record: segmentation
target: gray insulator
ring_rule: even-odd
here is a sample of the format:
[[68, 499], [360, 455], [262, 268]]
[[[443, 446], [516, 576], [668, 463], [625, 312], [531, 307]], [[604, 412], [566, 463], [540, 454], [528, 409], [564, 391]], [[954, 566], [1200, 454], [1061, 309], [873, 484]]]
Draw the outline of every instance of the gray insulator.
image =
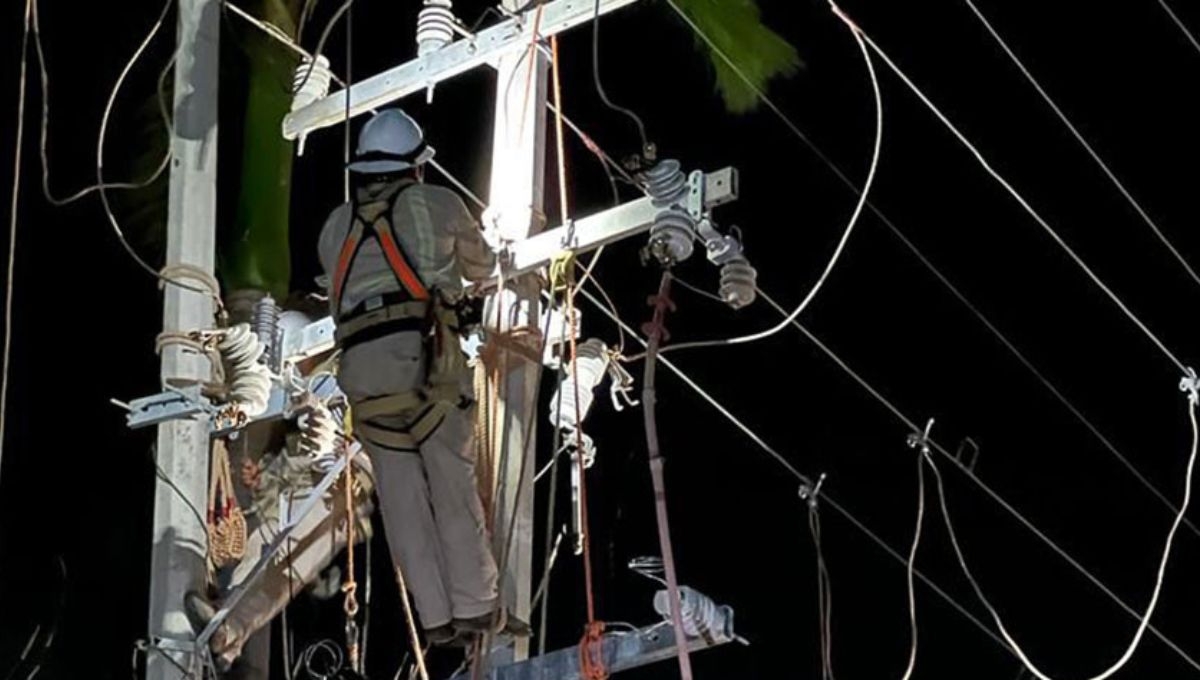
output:
[[269, 366], [276, 369], [278, 365], [277, 355], [279, 348], [279, 343], [277, 339], [279, 335], [279, 327], [280, 309], [272, 296], [268, 294], [259, 300], [255, 305], [253, 313], [252, 322], [254, 332], [264, 349], [262, 360]]
[[425, 0], [424, 5], [418, 16], [417, 25], [417, 34], [418, 56], [423, 56], [447, 46], [454, 38], [455, 18], [451, 9], [452, 5], [451, 0]]
[[650, 251], [660, 262], [670, 265], [687, 259], [693, 253], [693, 236], [694, 220], [685, 212], [675, 208], [668, 208], [657, 215], [650, 231]]
[[681, 169], [680, 163], [673, 159], [667, 159], [659, 162], [652, 167], [644, 171], [643, 176], [646, 185], [646, 189], [656, 207], [665, 207], [673, 205], [680, 205], [688, 191], [687, 178]]
[[756, 281], [757, 273], [744, 256], [738, 256], [722, 266], [720, 274], [719, 294], [729, 305], [736, 309], [744, 307], [752, 303], [756, 297]]
[[[682, 627], [689, 638], [701, 638], [715, 642], [727, 642], [734, 639], [733, 618], [733, 609], [727, 606], [718, 606], [711, 598], [686, 586], [680, 586], [679, 590]], [[654, 609], [668, 622], [671, 618], [669, 596], [668, 590], [660, 590], [655, 594], [653, 602]]]

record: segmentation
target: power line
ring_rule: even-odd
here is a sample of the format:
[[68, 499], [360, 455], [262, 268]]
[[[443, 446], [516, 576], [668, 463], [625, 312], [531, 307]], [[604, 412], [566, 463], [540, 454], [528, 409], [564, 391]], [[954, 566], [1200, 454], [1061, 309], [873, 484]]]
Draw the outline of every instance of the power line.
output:
[[[929, 436], [928, 443], [959, 469], [963, 474], [1039, 539], [1134, 618], [1140, 620], [1140, 615], [1104, 583], [1036, 526], [1006, 500], [985, 483], [944, 447]], [[880, 393], [805, 327], [798, 322], [792, 322], [794, 326], [856, 382], [891, 412], [913, 432], [921, 432], [920, 427]], [[1152, 633], [1196, 669], [1200, 671], [1200, 664], [1153, 626], [1147, 626]], [[758, 295], [780, 313], [785, 313], [784, 309], [762, 290], [758, 289]]]
[[1103, 281], [1036, 210], [1031, 206], [1021, 193], [998, 172], [991, 165], [981, 152], [911, 80], [864, 30], [847, 17], [842, 16], [843, 20], [864, 38], [873, 50], [938, 119], [971, 153], [983, 169], [998, 182], [1071, 258], [1080, 268], [1160, 350], [1164, 355], [1182, 371], [1186, 372], [1187, 368], [1120, 298]]
[[[1149, 602], [1135, 634], [1126, 650], [1119, 659], [1099, 675], [1094, 676], [1091, 680], [1104, 680], [1125, 666], [1139, 646], [1159, 599], [1163, 586], [1166, 567], [1168, 563], [1175, 536], [1191, 499], [1193, 475], [1200, 438], [1196, 416], [1197, 401], [1196, 386], [1193, 381], [1190, 388], [1188, 411], [1192, 433], [1192, 444], [1187, 466], [1184, 499], [1181, 508], [1170, 529], [1157, 572], [1156, 583]], [[943, 480], [936, 464], [926, 450], [924, 454], [935, 474], [941, 511], [956, 557], [963, 572], [980, 600], [993, 618], [998, 629], [1028, 670], [1040, 680], [1053, 680], [1035, 666], [1005, 627], [996, 609], [988, 599], [967, 564], [952, 523], [944, 490]]]
[[[912, 253], [914, 257], [1010, 351], [1051, 393], [1066, 408], [1150, 491], [1173, 513], [1178, 511], [1174, 503], [1139, 471], [1100, 431], [1016, 346], [918, 247], [888, 216], [868, 200], [866, 206], [887, 229], [896, 238]], [[855, 195], [862, 195], [862, 191], [834, 161], [801, 130], [799, 126], [764, 92], [743, 71], [716, 43], [675, 6], [672, 0], [667, 1], [680, 14], [701, 40], [709, 46], [760, 99], [775, 116]], [[1189, 520], [1184, 521], [1196, 536], [1200, 537], [1200, 529]]]
[[[667, 358], [661, 356], [658, 360], [704, 400], [715, 409], [797, 480], [801, 485], [812, 488], [813, 481], [801, 472], [785, 457], [769, 444]], [[828, 491], [821, 491], [822, 502], [833, 508], [857, 529], [899, 563], [903, 567], [907, 568], [907, 559], [875, 533], [830, 495]], [[1010, 651], [1007, 644], [976, 616], [914, 566], [914, 574], [941, 598], [1002, 648]], [[637, 332], [614, 313], [603, 306], [587, 289], [579, 291], [599, 310], [643, 346], [648, 344]]]
[[1195, 35], [1184, 23], [1172, 9], [1165, 0], [1158, 0], [1159, 4], [1173, 22], [1180, 30], [1197, 51], [1200, 52], [1200, 42]]
[[1160, 228], [1088, 141], [1083, 136], [1057, 103], [1051, 97], [972, 0], [963, 0], [1002, 49], [1091, 157], [1117, 189], [1185, 270], [1197, 285], [1200, 285], [1200, 277]]
[[[883, 103], [878, 79], [868, 50], [858, 32], [851, 31], [862, 53], [871, 85], [875, 107], [875, 137], [868, 172], [857, 202], [846, 227], [838, 243], [819, 278], [799, 304], [784, 320], [765, 331], [721, 340], [679, 343], [663, 348], [662, 352], [672, 352], [676, 350], [742, 344], [765, 339], [783, 330], [800, 315], [820, 290], [840, 258], [852, 232], [858, 223], [876, 175], [880, 158], [883, 133]], [[675, 0], [667, 0], [673, 4]]]
[[[42, 167], [42, 192], [48, 202], [57, 207], [62, 207], [75, 202], [101, 189], [102, 185], [94, 184], [83, 188], [64, 198], [55, 197], [50, 188], [50, 165], [48, 156], [49, 120], [50, 113], [49, 94], [49, 76], [47, 62], [41, 36], [39, 8], [40, 0], [34, 0], [32, 11], [32, 34], [38, 62], [40, 75], [41, 109], [41, 128], [39, 148]], [[162, 96], [162, 84], [176, 60], [177, 54], [173, 52], [158, 79], [158, 93], [159, 110], [167, 135], [167, 148], [155, 170], [145, 179], [131, 182], [111, 182], [103, 185], [104, 190], [136, 190], [146, 188], [158, 180], [168, 167], [171, 156], [170, 142], [172, 123], [166, 109]]]

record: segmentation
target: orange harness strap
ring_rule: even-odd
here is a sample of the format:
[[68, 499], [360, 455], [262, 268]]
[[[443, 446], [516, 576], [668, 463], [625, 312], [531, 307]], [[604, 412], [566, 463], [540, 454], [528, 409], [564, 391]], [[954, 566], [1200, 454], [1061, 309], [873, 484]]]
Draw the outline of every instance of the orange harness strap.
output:
[[333, 294], [337, 310], [341, 313], [341, 303], [345, 287], [352, 265], [363, 245], [370, 240], [374, 240], [378, 243], [393, 274], [400, 285], [414, 300], [425, 301], [430, 298], [429, 292], [392, 233], [390, 220], [386, 213], [375, 220], [370, 231], [366, 230], [363, 219], [356, 214], [351, 228], [341, 248], [333, 278]]

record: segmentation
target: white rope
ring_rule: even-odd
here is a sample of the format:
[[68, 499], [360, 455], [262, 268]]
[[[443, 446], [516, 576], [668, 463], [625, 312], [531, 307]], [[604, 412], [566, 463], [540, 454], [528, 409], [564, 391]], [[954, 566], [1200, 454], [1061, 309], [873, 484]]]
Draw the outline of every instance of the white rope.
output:
[[1200, 286], [1200, 277], [1141, 205], [1093, 147], [1085, 138], [1006, 42], [972, 0], [963, 0], [1016, 66], [1096, 163], [1122, 195], [1196, 283]]
[[856, 32], [903, 82], [971, 153], [988, 174], [992, 176], [1052, 238], [1088, 276], [1159, 349], [1173, 363], [1182, 371], [1186, 371], [1186, 367], [1141, 320], [1103, 281], [1028, 202], [1021, 193], [996, 170], [990, 164], [980, 151], [913, 82], [866, 32], [844, 14], [838, 13], [839, 17]]
[[[957, 286], [906, 236], [894, 222], [876, 206], [867, 200], [866, 206], [876, 217], [953, 296], [967, 308], [1002, 345], [1044, 385], [1049, 392], [1083, 424], [1112, 455], [1138, 479], [1141, 484], [1161, 501], [1170, 513], [1178, 512], [1174, 503], [1155, 485], [1075, 406]], [[796, 138], [804, 144], [855, 195], [862, 194], [861, 190], [831, 158], [806, 135], [800, 128], [722, 49], [670, 0], [667, 1], [692, 29], [698, 38], [708, 46], [745, 84]], [[1185, 523], [1193, 534], [1200, 537], [1200, 531], [1191, 520], [1185, 519]], [[787, 314], [786, 310], [779, 308], [780, 313]]]
[[832, 255], [817, 281], [795, 309], [782, 321], [769, 329], [756, 333], [720, 340], [690, 342], [671, 345], [661, 348], [660, 353], [674, 352], [681, 349], [742, 344], [761, 340], [776, 334], [789, 326], [806, 308], [820, 290], [839, 260], [852, 232], [857, 225], [876, 175], [880, 157], [883, 132], [883, 105], [880, 87], [870, 54], [858, 31], [852, 29], [852, 33], [861, 51], [871, 83], [875, 107], [875, 136], [870, 164], [863, 188], [847, 225]]
[[1165, 0], [1158, 0], [1159, 4], [1175, 24], [1181, 31], [1197, 51], [1200, 52], [1200, 41], [1188, 28], [1176, 13], [1172, 9]]
[[922, 455], [917, 456], [918, 499], [916, 525], [914, 532], [914, 536], [907, 562], [907, 591], [911, 636], [910, 654], [907, 666], [902, 680], [910, 680], [915, 669], [918, 646], [918, 627], [916, 608], [914, 576], [915, 560], [921, 537], [925, 507], [925, 487]]
[[21, 60], [17, 102], [17, 120], [15, 136], [14, 161], [6, 276], [4, 315], [5, 320], [2, 355], [2, 364], [0, 364], [0, 461], [2, 459], [6, 430], [7, 400], [10, 371], [15, 255], [21, 172], [21, 163], [24, 128], [28, 56], [28, 45], [33, 7], [33, 0], [26, 0], [24, 19], [24, 31], [21, 46]]
[[[1155, 610], [1164, 584], [1164, 577], [1176, 533], [1190, 503], [1194, 470], [1200, 438], [1196, 416], [1197, 400], [1194, 381], [1188, 389], [1189, 417], [1192, 433], [1192, 444], [1186, 471], [1184, 498], [1180, 510], [1169, 531], [1157, 572], [1155, 586], [1145, 612], [1140, 618], [1140, 623], [1127, 649], [1117, 661], [1107, 669], [1089, 680], [1105, 680], [1125, 666], [1138, 648]], [[968, 567], [950, 517], [941, 475], [933, 458], [926, 451], [925, 458], [935, 473], [942, 515], [957, 559], [962, 570], [981, 602], [992, 617], [999, 631], [1028, 670], [1040, 680], [1054, 680], [1035, 666], [1004, 625], [997, 610], [987, 598], [977, 580]]]
[[[976, 475], [944, 447], [930, 437], [927, 444], [946, 458], [980, 489], [1024, 526], [1040, 540], [1100, 590], [1123, 610], [1136, 619], [1141, 615], [1103, 582]], [[800, 323], [796, 321], [792, 324], [849, 376], [914, 432], [921, 432], [920, 427], [866, 381], [836, 354]], [[1200, 670], [1200, 664], [1174, 642], [1153, 626], [1148, 628], [1161, 641], [1196, 670]], [[782, 314], [785, 310], [760, 289], [756, 289], [759, 296], [773, 306]]]

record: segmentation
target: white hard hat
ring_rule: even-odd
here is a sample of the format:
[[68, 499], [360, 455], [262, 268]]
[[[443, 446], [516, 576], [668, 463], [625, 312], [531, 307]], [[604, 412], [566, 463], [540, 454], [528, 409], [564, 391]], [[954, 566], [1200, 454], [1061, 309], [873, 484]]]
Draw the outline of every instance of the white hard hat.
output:
[[388, 109], [380, 112], [365, 124], [360, 133], [355, 161], [348, 166], [352, 172], [371, 174], [391, 173], [409, 169], [420, 165], [434, 156], [434, 150], [425, 143], [422, 130], [415, 120], [399, 109]]

